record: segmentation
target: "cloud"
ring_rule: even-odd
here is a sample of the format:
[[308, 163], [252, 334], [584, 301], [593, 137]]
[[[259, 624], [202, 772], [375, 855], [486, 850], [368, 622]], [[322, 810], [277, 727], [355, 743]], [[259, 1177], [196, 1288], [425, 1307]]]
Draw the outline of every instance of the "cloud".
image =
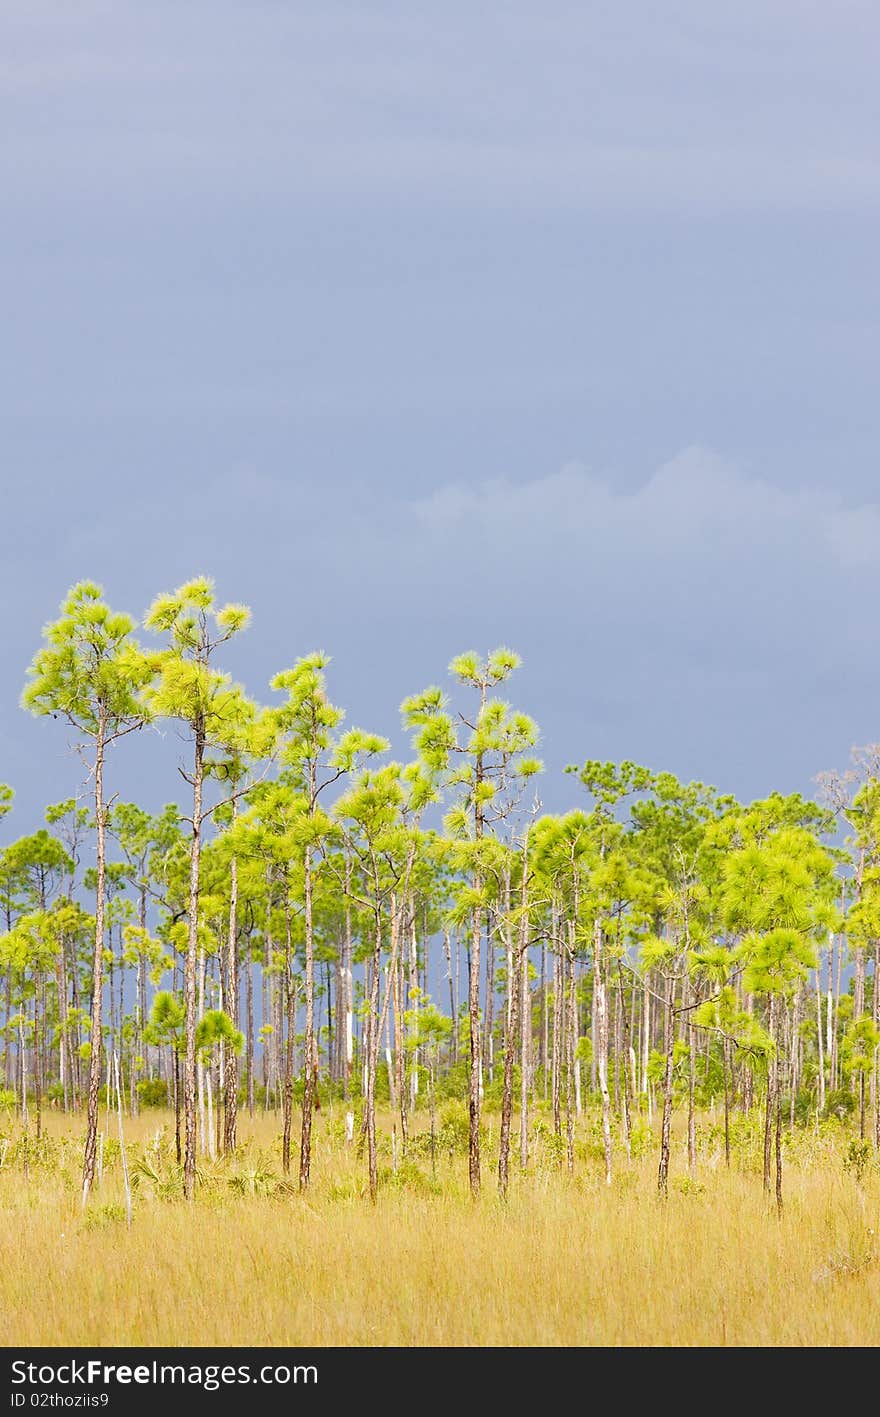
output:
[[[880, 562], [880, 508], [875, 504], [847, 507], [838, 493], [812, 488], [786, 489], [752, 477], [708, 448], [693, 446], [680, 451], [633, 490], [615, 490], [612, 480], [573, 462], [541, 479], [515, 484], [501, 478], [473, 485], [449, 484], [412, 504], [412, 521], [434, 544], [453, 537], [457, 544], [494, 546], [513, 560], [526, 556], [553, 580], [573, 578], [591, 585], [611, 575], [617, 580], [626, 566], [634, 570], [642, 591], [653, 585], [682, 587], [686, 595], [694, 577], [710, 567], [715, 577], [748, 577], [758, 566], [771, 579], [798, 566], [801, 591], [808, 593], [818, 567], [842, 574]], [[732, 586], [738, 596], [743, 586]]]
[[[860, 607], [880, 594], [880, 506], [846, 506], [838, 494], [811, 488], [785, 489], [754, 478], [708, 449], [694, 446], [681, 451], [633, 489], [615, 488], [612, 479], [573, 463], [532, 482], [516, 484], [500, 479], [473, 485], [453, 484], [413, 503], [409, 514], [424, 603], [436, 597], [446, 623], [465, 625], [485, 622], [537, 659], [541, 674], [553, 678], [558, 664], [587, 690], [597, 716], [617, 715], [642, 729], [646, 713], [666, 726], [676, 712], [703, 735], [709, 723], [727, 724], [733, 741], [746, 721], [757, 738], [761, 723], [789, 720], [793, 738], [838, 727], [848, 746], [869, 695], [875, 695], [880, 632]], [[820, 712], [829, 715], [820, 730], [814, 719]]]
[[[873, 142], [870, 54], [877, 38], [877, 20], [854, 5], [823, 18], [778, 0], [730, 14], [687, 0], [670, 17], [647, 5], [604, 14], [564, 3], [550, 25], [525, 3], [505, 6], [503, 27], [487, 12], [454, 3], [426, 19], [410, 6], [387, 2], [360, 16], [347, 4], [300, 6], [214, 4], [78, 6], [73, 11], [13, 0], [0, 20], [0, 50], [16, 57], [0, 65], [0, 95], [9, 107], [0, 169], [15, 192], [81, 192], [112, 179], [124, 189], [256, 194], [407, 194], [489, 205], [720, 210], [874, 205], [880, 196], [880, 167]], [[781, 83], [779, 52], [785, 53], [785, 84]]]

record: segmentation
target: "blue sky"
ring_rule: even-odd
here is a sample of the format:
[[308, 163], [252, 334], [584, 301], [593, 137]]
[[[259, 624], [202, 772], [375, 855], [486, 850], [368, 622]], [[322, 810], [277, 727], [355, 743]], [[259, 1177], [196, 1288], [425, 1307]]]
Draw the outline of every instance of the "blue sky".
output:
[[[31, 829], [44, 803], [75, 792], [82, 774], [59, 725], [29, 720], [17, 706], [26, 665], [71, 581], [97, 578], [113, 604], [139, 615], [153, 596], [200, 572], [215, 576], [220, 596], [251, 604], [255, 620], [228, 665], [261, 698], [272, 673], [319, 645], [333, 655], [329, 687], [352, 721], [395, 736], [399, 699], [443, 675], [453, 653], [508, 643], [524, 656], [510, 698], [540, 721], [549, 809], [574, 801], [565, 762], [628, 757], [750, 797], [773, 789], [810, 791], [818, 770], [846, 766], [851, 746], [880, 738], [877, 253], [880, 223], [876, 6], [784, 0], [739, 3], [357, 4], [7, 0], [0, 13], [0, 180], [3, 186], [0, 417], [3, 438], [1, 778], [18, 789], [17, 830]], [[122, 746], [112, 787], [154, 806], [175, 794], [174, 745]]]

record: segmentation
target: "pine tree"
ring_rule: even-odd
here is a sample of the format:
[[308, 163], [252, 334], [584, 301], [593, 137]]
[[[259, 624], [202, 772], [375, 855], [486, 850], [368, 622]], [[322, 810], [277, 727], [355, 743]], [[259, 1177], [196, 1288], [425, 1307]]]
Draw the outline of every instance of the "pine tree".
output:
[[97, 860], [95, 930], [92, 977], [92, 1005], [86, 1134], [82, 1176], [82, 1203], [85, 1207], [94, 1176], [102, 1050], [103, 965], [105, 936], [107, 801], [104, 786], [105, 757], [109, 748], [124, 735], [141, 727], [150, 715], [141, 696], [153, 673], [153, 664], [133, 639], [134, 621], [127, 615], [113, 612], [104, 600], [101, 587], [85, 580], [72, 588], [61, 607], [61, 617], [44, 629], [44, 643], [28, 669], [28, 681], [22, 697], [23, 706], [35, 714], [63, 719], [91, 744], [90, 774], [93, 778]]

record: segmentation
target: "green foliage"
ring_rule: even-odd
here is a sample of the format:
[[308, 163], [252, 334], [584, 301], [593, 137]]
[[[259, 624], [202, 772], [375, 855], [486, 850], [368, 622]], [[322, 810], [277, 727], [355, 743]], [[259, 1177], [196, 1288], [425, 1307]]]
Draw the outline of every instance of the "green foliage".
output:
[[127, 1211], [125, 1205], [112, 1202], [106, 1202], [91, 1206], [85, 1213], [84, 1222], [87, 1231], [101, 1230], [127, 1222]]
[[378, 1178], [380, 1188], [407, 1192], [419, 1195], [442, 1195], [442, 1185], [426, 1174], [412, 1160], [408, 1159], [399, 1164], [396, 1170], [386, 1167], [380, 1168]]
[[197, 1053], [207, 1062], [212, 1051], [222, 1043], [236, 1054], [240, 1053], [244, 1045], [244, 1034], [236, 1029], [232, 1021], [226, 1013], [221, 1010], [207, 1010], [197, 1024], [195, 1036]]
[[843, 1170], [852, 1175], [857, 1182], [861, 1184], [868, 1169], [873, 1164], [873, 1149], [871, 1143], [853, 1138], [848, 1143], [843, 1160]]
[[469, 1141], [469, 1119], [467, 1107], [462, 1101], [449, 1100], [440, 1108], [437, 1145], [451, 1153], [467, 1153]]
[[846, 1089], [837, 1089], [827, 1093], [823, 1112], [823, 1116], [827, 1118], [835, 1118], [839, 1120], [846, 1120], [851, 1116], [856, 1107], [856, 1100], [853, 1094]]
[[39, 715], [61, 715], [73, 726], [92, 737], [111, 738], [128, 726], [144, 721], [148, 714], [140, 694], [152, 677], [153, 664], [133, 639], [134, 621], [127, 615], [113, 612], [104, 601], [101, 587], [89, 581], [77, 582], [63, 602], [59, 619], [44, 629], [44, 646], [36, 655], [28, 670], [28, 682], [22, 695], [22, 706]]
[[178, 1045], [182, 1042], [182, 1033], [185, 1020], [185, 1007], [183, 1002], [167, 991], [158, 991], [154, 997], [149, 1019], [144, 1031], [145, 1040], [156, 1045], [171, 1043]]
[[164, 1108], [169, 1105], [168, 1088], [164, 1079], [156, 1078], [154, 1079], [142, 1079], [137, 1084], [137, 1092], [139, 1100], [141, 1106], [147, 1108]]

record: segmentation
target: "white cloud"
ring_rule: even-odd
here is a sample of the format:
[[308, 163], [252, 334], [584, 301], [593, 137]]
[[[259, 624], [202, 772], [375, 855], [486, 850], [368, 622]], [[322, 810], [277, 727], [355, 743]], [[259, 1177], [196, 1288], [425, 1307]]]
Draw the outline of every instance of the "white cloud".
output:
[[[471, 202], [716, 210], [874, 204], [880, 195], [872, 102], [877, 19], [853, 6], [791, 20], [791, 5], [767, 0], [747, 14], [685, 0], [671, 17], [647, 5], [596, 14], [596, 7], [561, 5], [552, 25], [529, 5], [506, 5], [501, 27], [490, 12], [454, 4], [424, 16], [412, 7], [388, 2], [361, 14], [346, 3], [306, 6], [205, 4], [32, 5], [13, 0], [0, 18], [0, 94], [10, 106], [0, 166], [15, 190], [75, 190], [107, 179], [179, 190], [183, 183], [235, 193], [412, 192]], [[785, 83], [777, 58], [785, 52]]]
[[844, 567], [870, 564], [880, 550], [880, 505], [845, 506], [837, 493], [811, 489], [785, 489], [747, 475], [709, 449], [691, 445], [660, 466], [644, 483], [632, 490], [616, 491], [610, 478], [594, 473], [575, 461], [542, 478], [520, 484], [498, 479], [470, 485], [453, 483], [412, 504], [413, 520], [431, 534], [453, 531], [506, 539], [511, 548], [525, 550], [549, 541], [570, 550], [588, 544], [602, 546], [611, 558], [620, 548], [654, 552], [661, 561], [670, 549], [716, 558], [719, 551], [745, 557], [773, 545], [781, 555], [787, 547], [803, 552], [807, 543]]
[[463, 606], [474, 593], [479, 566], [486, 590], [509, 606], [511, 620], [544, 617], [549, 627], [561, 618], [580, 642], [606, 646], [618, 639], [635, 647], [645, 661], [673, 652], [690, 667], [729, 661], [732, 672], [785, 667], [796, 684], [819, 665], [847, 664], [852, 657], [845, 627], [851, 619], [848, 607], [867, 579], [880, 590], [880, 507], [872, 503], [847, 508], [836, 493], [805, 488], [787, 489], [753, 478], [710, 450], [694, 446], [681, 451], [634, 489], [617, 489], [610, 480], [574, 462], [541, 479], [519, 484], [502, 479], [443, 487], [411, 506], [412, 537], [422, 576], [448, 582], [447, 597]]

